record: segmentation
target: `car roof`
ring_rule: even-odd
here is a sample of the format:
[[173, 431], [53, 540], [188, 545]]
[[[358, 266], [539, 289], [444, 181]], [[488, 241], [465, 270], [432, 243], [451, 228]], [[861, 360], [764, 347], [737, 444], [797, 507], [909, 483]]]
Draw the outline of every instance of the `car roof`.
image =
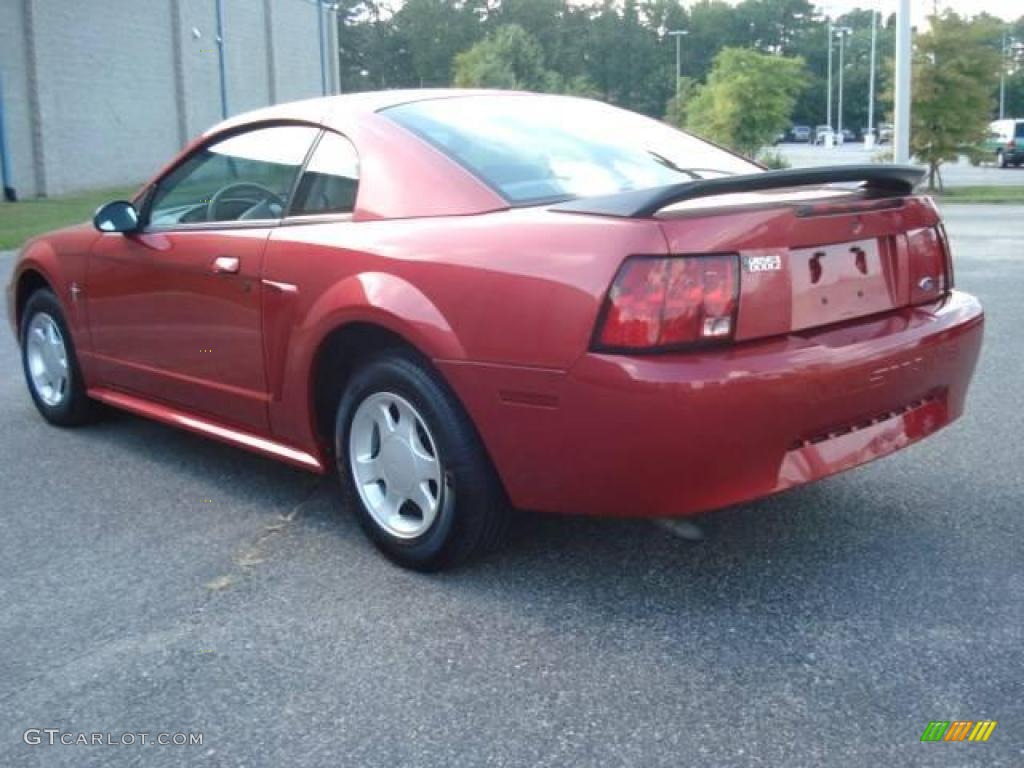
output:
[[257, 122], [284, 120], [294, 120], [338, 128], [350, 120], [402, 104], [439, 99], [485, 95], [520, 96], [539, 96], [528, 92], [479, 89], [453, 89], [403, 89], [363, 92], [314, 98], [279, 104], [239, 114], [212, 126], [202, 135], [207, 136], [235, 127]]
[[214, 125], [184, 149], [179, 158], [226, 132], [276, 121], [302, 122], [332, 130], [346, 137], [355, 145], [360, 157], [359, 194], [353, 216], [356, 220], [408, 218], [444, 215], [467, 215], [508, 209], [509, 203], [477, 177], [448, 157], [394, 122], [376, 113], [397, 105], [430, 100], [487, 95], [522, 96], [533, 98], [567, 98], [518, 92], [464, 89], [419, 89], [367, 92], [316, 98], [280, 104], [240, 114]]

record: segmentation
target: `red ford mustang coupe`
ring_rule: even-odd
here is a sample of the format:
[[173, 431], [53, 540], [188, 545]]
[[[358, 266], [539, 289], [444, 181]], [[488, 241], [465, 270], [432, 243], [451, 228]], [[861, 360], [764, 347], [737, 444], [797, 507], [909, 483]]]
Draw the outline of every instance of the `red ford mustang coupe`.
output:
[[98, 210], [93, 223], [37, 237], [22, 250], [7, 296], [31, 396], [45, 419], [60, 426], [86, 422], [100, 401], [322, 473], [338, 469], [344, 500], [382, 551], [403, 565], [425, 569], [448, 566], [498, 543], [511, 508], [605, 515], [682, 516], [754, 499], [859, 465], [927, 436], [959, 417], [982, 340], [983, 312], [975, 298], [955, 290], [948, 243], [934, 203], [912, 193], [921, 176], [915, 168], [873, 165], [773, 172], [658, 122], [587, 100], [509, 92], [419, 91], [352, 95], [277, 106], [230, 120], [199, 138], [129, 201], [112, 202]]

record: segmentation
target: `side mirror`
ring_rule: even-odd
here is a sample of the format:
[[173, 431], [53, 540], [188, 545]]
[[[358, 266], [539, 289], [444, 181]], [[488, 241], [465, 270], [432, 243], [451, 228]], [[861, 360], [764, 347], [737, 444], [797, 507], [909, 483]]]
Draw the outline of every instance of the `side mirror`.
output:
[[136, 231], [139, 226], [139, 218], [138, 213], [132, 203], [125, 201], [114, 201], [101, 206], [96, 212], [93, 219], [93, 223], [96, 229], [102, 232], [114, 232], [127, 233]]

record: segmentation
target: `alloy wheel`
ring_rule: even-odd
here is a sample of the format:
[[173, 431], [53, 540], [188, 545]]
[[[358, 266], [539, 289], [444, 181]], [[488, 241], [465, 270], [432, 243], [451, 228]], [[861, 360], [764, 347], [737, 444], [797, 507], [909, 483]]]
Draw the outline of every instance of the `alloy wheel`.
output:
[[444, 473], [436, 442], [422, 416], [408, 400], [394, 393], [380, 392], [367, 396], [354, 412], [349, 438], [349, 458], [353, 479], [360, 499], [376, 523], [390, 535], [404, 539], [416, 538], [426, 532], [437, 518], [444, 496]]
[[41, 311], [32, 318], [26, 333], [26, 354], [31, 383], [35, 393], [46, 406], [53, 407], [60, 405], [68, 394], [68, 358], [65, 343], [59, 327], [51, 315]]

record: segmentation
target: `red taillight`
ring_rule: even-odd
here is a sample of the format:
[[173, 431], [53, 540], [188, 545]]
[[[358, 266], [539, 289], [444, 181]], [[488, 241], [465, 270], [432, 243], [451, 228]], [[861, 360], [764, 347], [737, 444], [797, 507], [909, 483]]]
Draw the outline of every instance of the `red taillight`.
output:
[[945, 282], [947, 291], [954, 289], [954, 270], [951, 250], [948, 236], [945, 229], [944, 225], [940, 223], [937, 227], [940, 245], [943, 251], [945, 268]]
[[930, 227], [907, 232], [907, 239], [910, 261], [911, 293], [911, 303], [917, 304], [930, 301], [949, 291], [952, 286], [952, 276], [949, 252], [944, 233], [939, 227]]
[[605, 348], [647, 350], [731, 339], [735, 330], [739, 288], [738, 256], [733, 255], [661, 258], [635, 257], [628, 259], [620, 269], [609, 292], [603, 317], [596, 339], [599, 346]]

